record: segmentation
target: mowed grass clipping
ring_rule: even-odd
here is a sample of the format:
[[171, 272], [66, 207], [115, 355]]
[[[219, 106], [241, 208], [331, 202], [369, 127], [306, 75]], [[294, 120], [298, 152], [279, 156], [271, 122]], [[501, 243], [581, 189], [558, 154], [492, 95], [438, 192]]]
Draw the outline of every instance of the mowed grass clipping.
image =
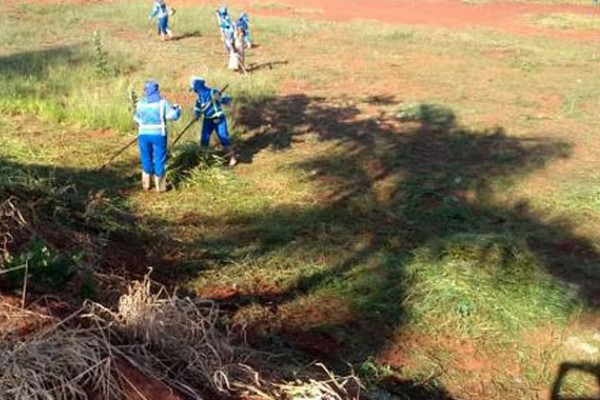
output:
[[459, 234], [445, 240], [417, 250], [415, 260], [406, 269], [409, 292], [404, 303], [413, 322], [428, 331], [438, 331], [460, 336], [490, 339], [494, 337], [508, 339], [519, 335], [526, 328], [531, 328], [545, 322], [564, 323], [581, 306], [576, 296], [576, 292], [566, 284], [559, 282], [545, 271], [543, 264], [529, 249], [526, 243], [504, 235], [495, 234], [487, 235]]

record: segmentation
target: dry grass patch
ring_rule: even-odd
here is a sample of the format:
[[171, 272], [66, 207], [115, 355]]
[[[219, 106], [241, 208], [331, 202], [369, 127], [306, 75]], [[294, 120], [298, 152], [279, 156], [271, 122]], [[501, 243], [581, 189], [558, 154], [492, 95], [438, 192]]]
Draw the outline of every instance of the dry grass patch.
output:
[[165, 384], [179, 392], [196, 399], [220, 397], [225, 398], [242, 398], [246, 396], [263, 399], [292, 398], [296, 399], [323, 398], [339, 400], [357, 398], [360, 385], [354, 376], [338, 378], [321, 365], [325, 374], [322, 379], [312, 378], [291, 381], [268, 382], [248, 363], [254, 352], [236, 338], [237, 333], [220, 323], [220, 313], [215, 303], [205, 300], [195, 300], [169, 295], [163, 287], [153, 293], [148, 276], [143, 281], [131, 283], [126, 294], [121, 297], [117, 310], [113, 311], [97, 303], [89, 302], [79, 311], [26, 339], [18, 338], [1, 342], [0, 349], [5, 356], [0, 362], [0, 397], [4, 399], [76, 399], [93, 397], [100, 399], [122, 399], [133, 388], [135, 393], [144, 396], [143, 389], [132, 381], [132, 368], [148, 380]]

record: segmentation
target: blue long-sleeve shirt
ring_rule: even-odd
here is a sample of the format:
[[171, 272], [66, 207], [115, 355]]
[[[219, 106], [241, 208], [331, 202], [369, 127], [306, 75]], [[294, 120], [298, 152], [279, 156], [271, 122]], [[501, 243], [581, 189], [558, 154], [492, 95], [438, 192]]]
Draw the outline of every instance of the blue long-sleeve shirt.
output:
[[160, 18], [159, 19], [168, 17], [169, 13], [167, 7], [165, 3], [160, 4], [157, 2], [155, 2], [151, 11], [150, 10], [149, 19], [151, 19], [156, 17]]
[[230, 103], [231, 98], [226, 96], [222, 96], [219, 90], [211, 88], [206, 88], [198, 93], [198, 98], [195, 105], [194, 113], [196, 118], [199, 118], [203, 114], [205, 118], [212, 119], [220, 117], [225, 114], [222, 106]]
[[144, 98], [137, 103], [134, 115], [134, 121], [138, 123], [139, 126], [138, 135], [160, 135], [164, 136], [167, 134], [166, 125], [166, 121], [175, 121], [179, 119], [181, 115], [181, 110], [179, 106], [173, 106], [163, 99], [153, 102], [149, 102]]
[[231, 18], [230, 18], [229, 14], [222, 14], [218, 12], [217, 12], [219, 27], [222, 31], [228, 29], [232, 24]]

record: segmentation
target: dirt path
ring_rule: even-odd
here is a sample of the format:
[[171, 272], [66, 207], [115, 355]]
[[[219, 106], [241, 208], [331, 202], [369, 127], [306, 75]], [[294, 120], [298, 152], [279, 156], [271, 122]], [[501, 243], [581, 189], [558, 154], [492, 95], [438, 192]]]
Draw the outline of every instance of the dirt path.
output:
[[[594, 13], [600, 14], [600, 7], [594, 8], [590, 0], [590, 6], [508, 3], [469, 4], [459, 0], [278, 0], [274, 2], [269, 0], [244, 0], [234, 1], [234, 5], [249, 8], [255, 15], [298, 16], [344, 22], [356, 20], [373, 20], [391, 24], [417, 25], [457, 29], [476, 27], [487, 28], [513, 34], [538, 35], [561, 38], [600, 40], [600, 32], [586, 31], [572, 31], [549, 29], [535, 26], [528, 23], [525, 17], [532, 14], [572, 13], [586, 15]], [[188, 5], [209, 4], [218, 5], [216, 1], [190, 0], [172, 0], [173, 4]], [[271, 8], [264, 8], [268, 4], [272, 4]]]
[[[600, 40], [600, 32], [596, 31], [565, 30], [551, 29], [536, 26], [526, 21], [526, 16], [533, 14], [571, 13], [583, 15], [597, 14], [600, 18], [600, 7], [594, 7], [591, 0], [589, 6], [579, 5], [507, 3], [497, 3], [469, 4], [459, 0], [274, 0], [235, 0], [228, 3], [230, 6], [248, 8], [254, 15], [275, 16], [290, 16], [344, 22], [360, 20], [372, 20], [392, 24], [415, 25], [453, 29], [463, 29], [471, 27], [487, 28], [511, 34], [538, 35], [550, 37], [589, 40]], [[169, 4], [175, 6], [208, 5], [219, 6], [223, 2], [214, 0], [170, 0]], [[30, 3], [44, 3], [48, 4], [117, 2], [122, 0], [25, 0]], [[5, 5], [20, 2], [16, 0], [4, 0]]]

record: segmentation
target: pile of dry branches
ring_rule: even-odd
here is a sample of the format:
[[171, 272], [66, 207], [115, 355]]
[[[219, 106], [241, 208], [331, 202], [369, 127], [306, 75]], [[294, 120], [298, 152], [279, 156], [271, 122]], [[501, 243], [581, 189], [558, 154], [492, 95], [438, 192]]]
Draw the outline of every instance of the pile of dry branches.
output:
[[116, 312], [96, 303], [86, 303], [82, 309], [64, 320], [59, 321], [28, 338], [0, 341], [0, 399], [104, 399], [109, 400], [126, 398], [127, 385], [133, 385], [117, 366], [124, 361], [133, 366], [149, 378], [163, 382], [180, 393], [195, 399], [218, 396], [225, 398], [242, 398], [246, 396], [264, 399], [328, 399], [337, 400], [358, 398], [360, 384], [355, 377], [338, 378], [322, 366], [326, 379], [305, 379], [292, 382], [265, 382], [255, 370], [248, 365], [253, 353], [248, 347], [233, 344], [233, 333], [219, 323], [219, 313], [215, 303], [204, 300], [193, 300], [170, 295], [162, 288], [153, 293], [148, 276], [142, 281], [133, 283], [121, 298]]

